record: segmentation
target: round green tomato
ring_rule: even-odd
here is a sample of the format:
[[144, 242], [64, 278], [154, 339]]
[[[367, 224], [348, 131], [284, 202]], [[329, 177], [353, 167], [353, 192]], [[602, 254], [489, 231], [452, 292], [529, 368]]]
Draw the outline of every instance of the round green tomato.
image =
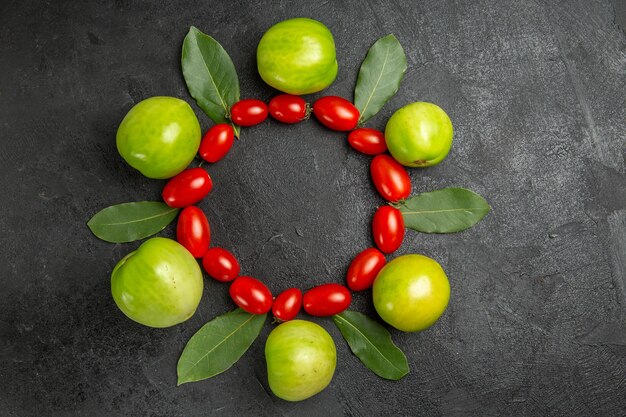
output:
[[111, 276], [111, 287], [114, 300], [122, 312], [132, 320], [150, 327], [168, 327], [181, 323], [193, 315], [200, 301], [203, 290], [203, 278], [199, 265], [188, 250], [174, 240], [158, 237], [147, 240], [137, 250], [126, 255], [115, 267]]
[[296, 95], [308, 94], [320, 91], [329, 86], [336, 79], [338, 68], [334, 40], [332, 34], [328, 28], [320, 22], [306, 18], [295, 18], [280, 22], [271, 27], [262, 37], [257, 48], [257, 65], [260, 76], [269, 85], [283, 92]]
[[385, 140], [390, 153], [401, 164], [410, 167], [426, 167], [435, 165], [441, 162], [448, 154], [452, 145], [453, 135], [453, 128], [452, 123], [446, 112], [435, 104], [424, 102], [416, 102], [403, 107], [394, 113], [387, 123], [385, 131]]
[[426, 256], [415, 254], [410, 254], [397, 257], [385, 265], [378, 274], [373, 285], [373, 300], [375, 308], [382, 319], [395, 328], [407, 332], [422, 331], [433, 325], [446, 309], [450, 295], [450, 285], [445, 273], [441, 266], [434, 260]]
[[200, 144], [201, 132], [199, 123], [192, 109], [185, 101], [171, 97], [153, 97], [142, 101], [134, 106], [123, 119], [118, 129], [116, 140], [118, 151], [128, 164], [142, 173], [145, 177], [160, 179], [169, 178], [183, 171], [195, 157]]
[[312, 322], [300, 320], [292, 320], [279, 325], [271, 332], [266, 341], [265, 350], [269, 386], [275, 395], [287, 401], [299, 401], [310, 397], [320, 392], [331, 382], [336, 366], [336, 348], [332, 337], [320, 326]]

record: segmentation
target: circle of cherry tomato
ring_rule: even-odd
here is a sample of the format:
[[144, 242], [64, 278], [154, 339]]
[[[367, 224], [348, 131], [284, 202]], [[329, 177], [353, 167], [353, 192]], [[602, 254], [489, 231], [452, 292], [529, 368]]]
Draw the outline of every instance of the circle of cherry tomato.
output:
[[205, 215], [201, 209], [195, 206], [188, 206], [182, 210], [179, 216], [177, 224], [177, 241], [185, 247], [195, 258], [199, 258], [203, 256], [209, 248], [211, 235], [208, 221]]
[[351, 302], [351, 292], [344, 286], [339, 284], [332, 283], [321, 285], [314, 287], [306, 292], [303, 297], [303, 306], [305, 311], [312, 316], [331, 316], [340, 313], [348, 308]]
[[383, 132], [375, 129], [367, 128], [359, 128], [350, 132], [348, 136], [348, 141], [351, 147], [359, 152], [368, 155], [377, 155], [386, 152], [387, 148]]
[[345, 99], [337, 96], [326, 96], [317, 100], [313, 106], [313, 112], [318, 120], [327, 127], [333, 130], [340, 131], [349, 131], [353, 129], [357, 126], [359, 117], [359, 111], [352, 103]]
[[281, 94], [272, 98], [269, 103], [269, 114], [275, 119], [283, 123], [290, 124], [298, 123], [307, 117], [307, 104], [305, 100], [299, 96], [287, 94]]
[[349, 266], [346, 277], [348, 287], [353, 291], [361, 291], [371, 287], [378, 273], [386, 263], [385, 255], [375, 248], [368, 248], [359, 253], [352, 261]]
[[274, 301], [272, 307], [272, 312], [275, 318], [280, 321], [288, 321], [294, 319], [300, 311], [302, 304], [302, 293], [300, 289], [296, 288], [290, 288], [278, 295]]
[[230, 296], [237, 305], [244, 310], [252, 314], [265, 314], [271, 309], [273, 301], [272, 295], [269, 289], [260, 280], [247, 276], [240, 276], [234, 280], [230, 286], [229, 291]]
[[202, 262], [204, 268], [208, 275], [217, 280], [223, 282], [228, 282], [233, 280], [239, 276], [240, 271], [240, 267], [239, 263], [234, 255], [226, 249], [218, 247], [214, 247], [207, 250], [203, 257]]
[[412, 187], [410, 178], [405, 168], [389, 155], [378, 155], [371, 160], [370, 171], [373, 182], [377, 190], [382, 197], [388, 201], [395, 202], [406, 199], [410, 195]]
[[215, 125], [208, 130], [202, 140], [199, 149], [199, 155], [208, 162], [214, 163], [220, 160], [228, 153], [232, 146], [234, 141], [234, 131], [231, 125], [223, 123]]
[[238, 124], [236, 125], [247, 127], [256, 125], [266, 120], [268, 116], [268, 107], [263, 101], [255, 99], [245, 99], [239, 101], [232, 106], [230, 110], [230, 117], [233, 123]]
[[183, 208], [194, 204], [198, 202], [208, 195], [212, 188], [212, 181], [208, 173], [203, 168], [192, 168], [184, 171], [169, 180], [163, 189], [162, 194], [162, 198], [167, 205], [174, 208]]
[[405, 233], [403, 216], [399, 210], [390, 206], [382, 206], [375, 212], [372, 223], [373, 238], [376, 245], [382, 252], [388, 254], [394, 252], [401, 246]]
[[[170, 207], [185, 208], [180, 213], [177, 229], [177, 238], [196, 258], [203, 257], [202, 262], [204, 268], [211, 277], [222, 282], [233, 281], [229, 289], [230, 296], [239, 307], [252, 314], [264, 314], [271, 310], [277, 320], [286, 321], [294, 319], [302, 307], [309, 314], [315, 316], [331, 316], [346, 310], [351, 302], [350, 290], [361, 291], [371, 287], [378, 273], [387, 262], [383, 253], [391, 253], [399, 248], [404, 238], [404, 222], [401, 211], [391, 206], [380, 207], [373, 216], [372, 225], [374, 242], [379, 249], [369, 248], [362, 251], [351, 261], [346, 277], [348, 288], [338, 284], [326, 284], [312, 288], [304, 294], [297, 288], [286, 289], [274, 301], [270, 290], [260, 281], [250, 276], [239, 276], [240, 264], [232, 253], [222, 248], [210, 248], [210, 228], [205, 215], [198, 207], [192, 206], [211, 192], [212, 184], [210, 176], [202, 168], [193, 168], [182, 172], [170, 180], [163, 189], [163, 199]], [[327, 96], [319, 99], [313, 104], [313, 112], [321, 123], [334, 130], [349, 131], [348, 142], [356, 150], [365, 154], [375, 156], [370, 165], [370, 171], [374, 185], [380, 194], [389, 201], [395, 202], [407, 198], [411, 192], [411, 182], [406, 170], [389, 155], [382, 155], [387, 149], [383, 133], [375, 129], [363, 128], [355, 129], [358, 123], [359, 111], [352, 103], [338, 96]], [[271, 100], [269, 107], [262, 101], [254, 99], [244, 99], [232, 105], [230, 118], [236, 125], [251, 126], [263, 122], [270, 113], [273, 118], [284, 123], [296, 123], [308, 117], [307, 103], [301, 97], [282, 93]], [[227, 154], [234, 142], [234, 130], [230, 124], [217, 124], [206, 132], [199, 148], [200, 157], [209, 162], [217, 162]]]

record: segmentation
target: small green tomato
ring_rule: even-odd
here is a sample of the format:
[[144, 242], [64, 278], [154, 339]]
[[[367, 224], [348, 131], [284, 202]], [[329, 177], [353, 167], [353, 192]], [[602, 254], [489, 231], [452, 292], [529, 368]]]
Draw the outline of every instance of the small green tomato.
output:
[[257, 48], [257, 65], [260, 76], [269, 85], [283, 92], [296, 95], [308, 94], [320, 91], [329, 86], [336, 79], [338, 68], [334, 40], [331, 32], [325, 25], [318, 21], [306, 18], [295, 18], [280, 22], [271, 27], [262, 37]]
[[390, 153], [402, 165], [410, 167], [426, 167], [435, 165], [441, 162], [448, 154], [452, 145], [453, 135], [453, 128], [452, 123], [446, 112], [435, 104], [424, 102], [416, 102], [403, 107], [395, 112], [387, 123], [385, 131], [385, 140]]
[[114, 301], [123, 313], [131, 319], [146, 326], [162, 328], [176, 325], [190, 318], [195, 312], [201, 298], [204, 286], [202, 273], [197, 262], [187, 249], [175, 241], [158, 237], [147, 240], [137, 250], [126, 255], [115, 267], [111, 276], [111, 288]]
[[142, 101], [134, 106], [123, 119], [118, 129], [116, 140], [118, 151], [128, 164], [139, 171], [148, 178], [163, 179], [172, 177], [184, 170], [194, 158], [199, 147], [201, 135], [200, 125], [192, 109], [185, 101], [171, 97], [153, 97]]
[[410, 254], [397, 257], [385, 265], [378, 274], [373, 285], [373, 300], [376, 311], [385, 322], [402, 331], [409, 332], [422, 331], [433, 325], [446, 309], [450, 295], [450, 285], [445, 273], [439, 263], [428, 257], [416, 254]]
[[265, 350], [269, 386], [275, 395], [287, 401], [300, 401], [310, 397], [322, 391], [331, 382], [336, 366], [336, 348], [332, 337], [320, 326], [312, 322], [300, 320], [292, 320], [279, 325], [271, 332], [266, 341]]

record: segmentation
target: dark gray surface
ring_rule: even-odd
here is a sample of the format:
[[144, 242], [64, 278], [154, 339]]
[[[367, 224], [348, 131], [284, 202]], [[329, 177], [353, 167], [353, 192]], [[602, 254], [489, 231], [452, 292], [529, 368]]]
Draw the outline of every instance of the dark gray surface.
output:
[[[626, 138], [625, 84], [626, 62], [625, 7], [619, 1], [567, 1], [394, 2], [384, 6], [375, 2], [191, 2], [101, 1], [89, 2], [4, 1], [0, 7], [1, 240], [0, 351], [0, 415], [5, 416], [441, 416], [626, 416], [626, 183], [624, 153]], [[118, 122], [134, 103], [154, 95], [188, 96], [179, 67], [180, 42], [191, 24], [216, 37], [230, 53], [239, 73], [243, 97], [270, 98], [275, 92], [261, 82], [255, 68], [255, 47], [263, 32], [276, 21], [306, 15], [326, 23], [335, 36], [341, 73], [327, 93], [351, 98], [358, 68], [369, 46], [379, 37], [394, 32], [406, 50], [409, 67], [399, 93], [369, 125], [381, 129], [394, 109], [413, 101], [433, 101], [448, 110], [457, 131], [451, 155], [438, 167], [410, 172], [415, 192], [455, 185], [469, 187], [489, 199], [494, 211], [473, 230], [440, 237], [409, 232], [400, 253], [421, 252], [439, 260], [449, 275], [453, 293], [447, 312], [433, 328], [420, 334], [391, 333], [410, 361], [411, 374], [399, 382], [383, 381], [365, 369], [349, 350], [330, 320], [318, 320], [336, 338], [339, 360], [333, 383], [318, 396], [300, 403], [288, 403], [269, 395], [262, 349], [269, 325], [249, 352], [230, 371], [210, 380], [176, 387], [176, 361], [186, 341], [205, 321], [232, 308], [225, 285], [208, 280], [199, 312], [187, 323], [159, 331], [135, 324], [118, 312], [109, 293], [109, 273], [118, 259], [138, 245], [111, 245], [94, 238], [84, 224], [97, 210], [114, 203], [158, 198], [163, 182], [148, 180], [127, 167], [115, 151], [114, 138]], [[234, 249], [246, 272], [262, 279], [276, 292], [294, 284], [303, 288], [326, 282], [342, 282], [350, 258], [371, 243], [369, 225], [372, 213], [381, 203], [368, 178], [368, 158], [349, 150], [342, 134], [329, 132], [313, 120], [290, 127], [271, 121], [245, 131], [225, 160], [208, 168], [216, 186], [202, 206], [211, 221], [215, 243]], [[356, 294], [353, 308], [373, 315], [369, 293]], [[211, 123], [194, 104], [204, 130]]]

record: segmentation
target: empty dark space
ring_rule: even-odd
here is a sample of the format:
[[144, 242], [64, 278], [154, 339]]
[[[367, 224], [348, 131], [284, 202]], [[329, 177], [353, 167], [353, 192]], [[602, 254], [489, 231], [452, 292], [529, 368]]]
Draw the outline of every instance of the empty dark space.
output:
[[[6, 1], [0, 5], [0, 252], [0, 416], [82, 416], [626, 416], [626, 35], [626, 8], [618, 0], [430, 1], [253, 2], [235, 1]], [[407, 52], [408, 69], [398, 93], [368, 125], [382, 130], [393, 111], [413, 101], [433, 101], [448, 111], [456, 131], [449, 158], [434, 168], [409, 170], [415, 194], [455, 185], [471, 189], [488, 199], [493, 211], [475, 227], [457, 234], [431, 235], [409, 231], [398, 254], [423, 253], [441, 262], [451, 282], [451, 298], [447, 311], [430, 330], [412, 334], [391, 330], [392, 337], [408, 358], [411, 372], [401, 381], [385, 381], [372, 373], [354, 356], [330, 319], [314, 319], [334, 337], [338, 352], [337, 371], [328, 389], [301, 403], [288, 403], [270, 394], [265, 367], [264, 341], [274, 325], [269, 320], [252, 348], [231, 369], [215, 378], [176, 387], [176, 363], [186, 342], [206, 321], [233, 308], [226, 286], [206, 277], [204, 295], [196, 314], [184, 323], [168, 329], [151, 329], [130, 321], [116, 308], [110, 293], [110, 273], [117, 261], [140, 243], [110, 244], [94, 238], [85, 223], [105, 206], [128, 201], [158, 200], [165, 181], [149, 180], [126, 165], [115, 149], [118, 122], [135, 103], [155, 95], [175, 96], [190, 102], [205, 132], [212, 124], [189, 95], [179, 67], [182, 41], [191, 25], [216, 38], [230, 54], [240, 76], [241, 96], [268, 100], [277, 93], [260, 79], [256, 67], [256, 46], [263, 33], [276, 22], [301, 15], [319, 20], [333, 31], [339, 63], [338, 79], [326, 91], [305, 97], [309, 103], [327, 93], [352, 99], [359, 67], [373, 41], [393, 32]], [[290, 127], [270, 120], [244, 131], [225, 160], [206, 166], [216, 186], [201, 206], [212, 224], [213, 244], [228, 247], [239, 257], [244, 273], [261, 278], [276, 293], [293, 285], [304, 289], [326, 282], [343, 283], [349, 260], [372, 243], [370, 224], [375, 209], [384, 203], [369, 180], [369, 158], [351, 150], [343, 133], [329, 131], [314, 119]], [[351, 308], [376, 317], [369, 291], [356, 294]], [[171, 224], [161, 235], [174, 238], [176, 228]]]

